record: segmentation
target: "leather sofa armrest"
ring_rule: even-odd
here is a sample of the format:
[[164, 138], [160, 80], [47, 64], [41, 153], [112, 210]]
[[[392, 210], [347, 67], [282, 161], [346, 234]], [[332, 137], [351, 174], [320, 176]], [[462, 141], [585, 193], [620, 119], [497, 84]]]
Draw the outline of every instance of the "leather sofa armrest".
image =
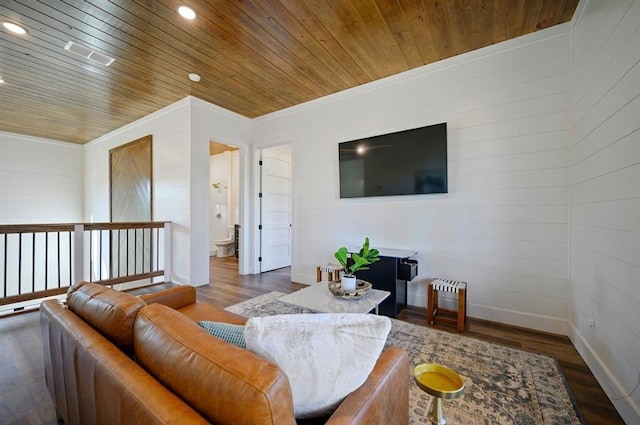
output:
[[409, 385], [410, 371], [407, 353], [399, 347], [390, 346], [382, 353], [369, 377], [362, 386], [348, 396], [340, 405], [327, 421], [325, 425], [345, 425], [389, 424], [408, 425], [409, 416]]
[[147, 304], [151, 304], [156, 303], [165, 305], [173, 309], [177, 310], [191, 304], [196, 303], [196, 291], [194, 287], [190, 285], [182, 285], [157, 292], [141, 295], [140, 298]]

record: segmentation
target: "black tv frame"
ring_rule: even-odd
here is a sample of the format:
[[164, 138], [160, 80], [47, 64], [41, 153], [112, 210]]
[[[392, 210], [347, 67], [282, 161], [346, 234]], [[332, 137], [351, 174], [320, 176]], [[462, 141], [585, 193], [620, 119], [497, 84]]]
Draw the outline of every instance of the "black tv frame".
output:
[[419, 195], [441, 193], [448, 193], [447, 122], [343, 142], [339, 143], [339, 172], [340, 198], [349, 198], [406, 195]]

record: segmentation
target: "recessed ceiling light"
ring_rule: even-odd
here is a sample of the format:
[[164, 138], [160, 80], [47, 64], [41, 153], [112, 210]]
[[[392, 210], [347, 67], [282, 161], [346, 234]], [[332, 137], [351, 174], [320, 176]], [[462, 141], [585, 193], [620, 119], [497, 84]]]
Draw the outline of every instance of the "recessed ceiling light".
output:
[[199, 74], [195, 73], [190, 73], [189, 75], [189, 79], [194, 82], [199, 82], [201, 80], [201, 76]]
[[0, 79], [0, 84], [6, 83], [5, 82], [1, 77]]
[[189, 7], [182, 5], [184, 6], [179, 6], [177, 10], [180, 15], [184, 18], [190, 20], [195, 19], [196, 15], [195, 11]]
[[27, 30], [22, 26], [13, 22], [3, 21], [2, 24], [6, 29], [15, 34], [22, 35], [23, 35], [27, 34]]

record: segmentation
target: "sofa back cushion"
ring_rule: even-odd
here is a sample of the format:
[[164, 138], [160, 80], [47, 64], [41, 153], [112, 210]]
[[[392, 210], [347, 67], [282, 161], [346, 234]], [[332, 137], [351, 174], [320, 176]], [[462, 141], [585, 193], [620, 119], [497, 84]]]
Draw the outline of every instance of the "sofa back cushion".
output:
[[112, 342], [121, 347], [129, 347], [133, 341], [133, 326], [135, 318], [140, 308], [147, 304], [134, 295], [118, 291], [98, 284], [82, 282], [71, 287], [67, 295], [67, 302], [68, 308]]
[[134, 324], [134, 349], [137, 362], [162, 383], [199, 412], [209, 421], [216, 424], [275, 425], [295, 425], [291, 392], [286, 375], [274, 364], [251, 352], [230, 344], [212, 336], [186, 316], [161, 304], [153, 304], [140, 309]]

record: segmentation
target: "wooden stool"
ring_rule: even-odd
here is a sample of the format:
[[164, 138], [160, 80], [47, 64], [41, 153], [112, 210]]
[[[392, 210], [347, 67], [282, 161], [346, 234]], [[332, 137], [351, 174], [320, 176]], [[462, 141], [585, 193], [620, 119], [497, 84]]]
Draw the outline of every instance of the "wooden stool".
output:
[[318, 266], [317, 269], [317, 282], [322, 282], [322, 272], [328, 273], [328, 281], [331, 282], [339, 279], [339, 272], [344, 269], [340, 265], [332, 264], [326, 264], [328, 265]]
[[[456, 325], [459, 332], [464, 332], [465, 328], [466, 312], [466, 291], [467, 283], [453, 280], [435, 279], [428, 285], [428, 300], [427, 323], [430, 325], [439, 322]], [[438, 303], [438, 292], [441, 291], [458, 294], [458, 311], [454, 310], [439, 308]]]

